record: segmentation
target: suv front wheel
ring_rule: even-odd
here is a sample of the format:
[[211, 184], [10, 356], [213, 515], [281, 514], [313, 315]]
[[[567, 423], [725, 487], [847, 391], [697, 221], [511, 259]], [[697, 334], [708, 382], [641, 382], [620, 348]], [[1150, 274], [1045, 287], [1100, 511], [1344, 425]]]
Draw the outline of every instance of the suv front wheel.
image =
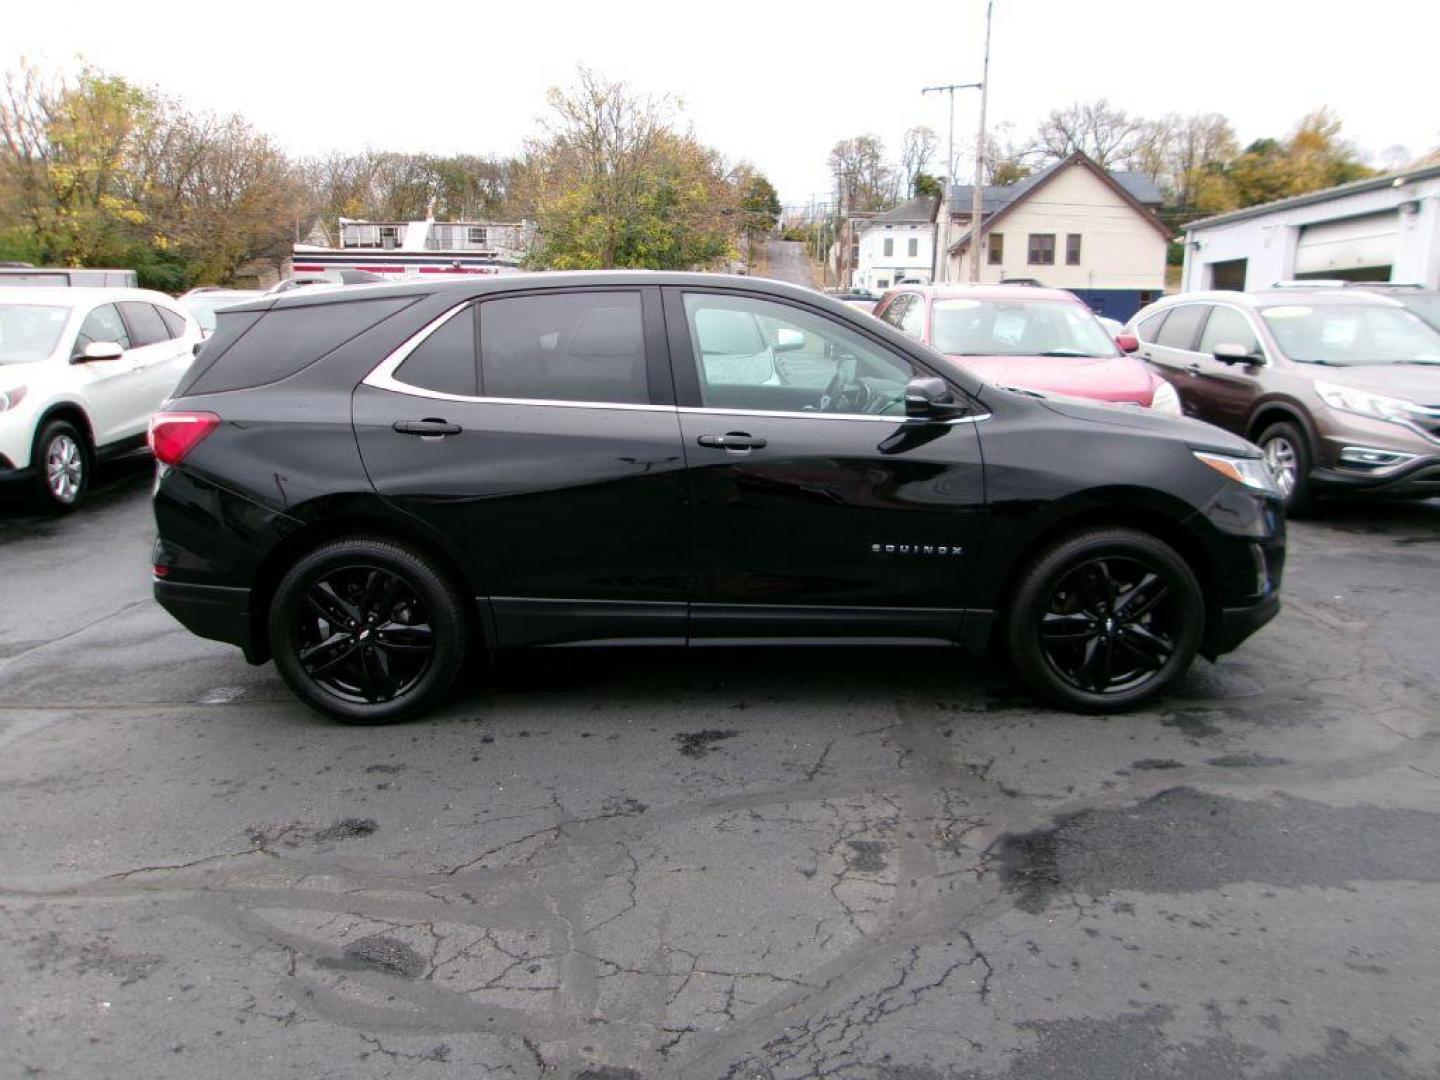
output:
[[406, 546], [379, 538], [347, 538], [328, 543], [303, 556], [280, 581], [270, 608], [268, 627], [271, 649], [279, 672], [295, 693], [318, 710], [347, 723], [369, 724], [393, 721], [422, 712], [436, 703], [454, 683], [467, 653], [467, 633], [463, 602], [438, 568], [429, 559]]
[[87, 441], [73, 424], [65, 420], [53, 420], [44, 425], [35, 441], [32, 457], [36, 475], [36, 494], [43, 506], [55, 512], [68, 512], [81, 500], [89, 484], [91, 457]]
[[1283, 421], [1270, 424], [1256, 440], [1275, 479], [1287, 515], [1301, 513], [1309, 506], [1311, 499], [1309, 476], [1311, 457], [1305, 433], [1295, 424]]
[[1205, 601], [1193, 571], [1174, 549], [1149, 533], [1127, 528], [1089, 529], [1059, 542], [1040, 555], [1022, 574], [1007, 621], [1008, 644], [1018, 672], [1040, 696], [1063, 708], [1091, 712], [1114, 712], [1137, 706], [1162, 692], [1188, 669], [1199, 646], [1205, 622]]

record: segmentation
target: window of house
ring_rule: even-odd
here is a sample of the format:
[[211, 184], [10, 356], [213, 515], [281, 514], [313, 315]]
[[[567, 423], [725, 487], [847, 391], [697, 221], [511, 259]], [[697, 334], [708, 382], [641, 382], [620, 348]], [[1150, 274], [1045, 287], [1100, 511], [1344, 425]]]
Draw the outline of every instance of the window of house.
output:
[[1003, 264], [1004, 253], [1003, 234], [993, 233], [988, 236], [988, 264], [997, 266]]
[[481, 393], [489, 397], [608, 403], [648, 403], [649, 397], [640, 296], [638, 292], [583, 292], [493, 299], [481, 304]]
[[1079, 265], [1081, 261], [1081, 234], [1067, 234], [1066, 255], [1066, 264], [1072, 266]]
[[883, 256], [888, 258], [893, 256], [894, 250], [894, 241], [892, 237], [886, 237], [883, 242]]
[[913, 237], [908, 240], [907, 251], [908, 257], [913, 258], [918, 257], [918, 238]]
[[379, 231], [380, 247], [387, 249], [392, 249], [399, 246], [400, 238], [400, 231], [398, 226], [380, 226]]
[[1054, 265], [1055, 259], [1055, 252], [1056, 234], [1029, 234], [1028, 255], [1028, 265]]
[[481, 227], [471, 227], [467, 230], [470, 244], [484, 246], [487, 242], [487, 232], [485, 228]]

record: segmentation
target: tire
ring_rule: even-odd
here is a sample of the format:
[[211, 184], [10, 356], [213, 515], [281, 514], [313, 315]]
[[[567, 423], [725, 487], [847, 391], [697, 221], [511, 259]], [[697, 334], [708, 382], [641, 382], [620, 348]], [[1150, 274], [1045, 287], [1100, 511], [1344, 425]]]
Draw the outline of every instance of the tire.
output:
[[1313, 507], [1314, 499], [1309, 477], [1312, 460], [1308, 440], [1304, 431], [1293, 422], [1284, 421], [1271, 424], [1263, 430], [1256, 441], [1265, 454], [1265, 459], [1274, 474], [1282, 495], [1283, 508], [1288, 516], [1298, 515]]
[[361, 537], [332, 541], [302, 556], [278, 584], [268, 616], [269, 643], [279, 672], [295, 694], [318, 711], [348, 724], [380, 724], [415, 716], [434, 706], [452, 686], [467, 657], [468, 633], [463, 601], [441, 571], [426, 557], [399, 543], [382, 539]]
[[1194, 572], [1172, 547], [1150, 534], [1130, 528], [1096, 528], [1066, 538], [1039, 555], [1024, 572], [1015, 591], [1005, 627], [1007, 643], [1017, 672], [1039, 697], [1064, 709], [1092, 713], [1118, 712], [1138, 706], [1161, 693], [1189, 669], [1201, 641], [1206, 618], [1205, 601]]
[[36, 471], [34, 494], [41, 507], [53, 513], [68, 513], [79, 504], [89, 487], [93, 457], [87, 439], [70, 421], [52, 420], [45, 424], [35, 439], [32, 450], [32, 464]]

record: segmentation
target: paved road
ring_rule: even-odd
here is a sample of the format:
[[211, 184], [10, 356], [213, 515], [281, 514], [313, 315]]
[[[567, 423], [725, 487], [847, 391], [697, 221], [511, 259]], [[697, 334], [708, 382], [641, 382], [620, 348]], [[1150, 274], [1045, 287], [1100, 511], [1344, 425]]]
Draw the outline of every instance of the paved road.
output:
[[790, 241], [767, 241], [765, 245], [767, 265], [764, 276], [778, 280], [813, 288], [818, 287], [803, 243]]
[[1440, 505], [1347, 511], [1295, 526], [1286, 612], [1243, 651], [1196, 673], [1160, 707], [1114, 719], [1040, 711], [984, 664], [932, 651], [547, 656], [509, 665], [497, 680], [469, 688], [432, 720], [369, 730], [329, 725], [294, 703], [269, 667], [249, 668], [232, 649], [192, 639], [147, 601], [148, 474], [132, 467], [73, 518], [47, 523], [0, 509], [0, 1077], [223, 1078], [853, 1078], [857, 1080], [1434, 1077], [1440, 1067], [1440, 727], [1435, 586], [1440, 580]]

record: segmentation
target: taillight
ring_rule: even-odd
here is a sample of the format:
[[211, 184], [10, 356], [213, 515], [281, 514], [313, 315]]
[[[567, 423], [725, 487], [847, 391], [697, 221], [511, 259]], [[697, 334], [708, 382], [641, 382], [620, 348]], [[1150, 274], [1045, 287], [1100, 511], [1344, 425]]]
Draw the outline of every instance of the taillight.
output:
[[209, 412], [159, 412], [151, 418], [148, 435], [148, 443], [155, 458], [162, 463], [171, 466], [178, 465], [190, 452], [197, 445], [220, 424], [220, 416]]

